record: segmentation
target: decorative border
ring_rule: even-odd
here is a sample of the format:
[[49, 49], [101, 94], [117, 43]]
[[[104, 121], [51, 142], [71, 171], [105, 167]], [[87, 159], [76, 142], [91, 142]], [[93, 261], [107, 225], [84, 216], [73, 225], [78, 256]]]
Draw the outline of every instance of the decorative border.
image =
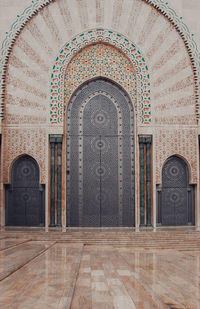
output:
[[137, 87], [138, 101], [137, 105], [138, 115], [142, 123], [151, 123], [150, 78], [145, 60], [138, 48], [129, 40], [122, 35], [110, 30], [102, 29], [93, 29], [80, 34], [75, 37], [62, 48], [54, 64], [51, 76], [51, 92], [50, 115], [50, 122], [53, 124], [57, 124], [62, 123], [63, 119], [64, 95], [64, 76], [67, 66], [76, 53], [92, 43], [99, 42], [109, 43], [115, 46], [127, 55], [132, 64], [133, 64], [136, 75]]
[[[189, 29], [185, 23], [183, 22], [182, 17], [179, 17], [175, 11], [175, 10], [169, 7], [168, 2], [167, 2], [163, 0], [143, 0], [152, 5], [168, 19], [174, 26], [179, 33], [181, 37], [182, 37], [187, 48], [190, 56], [193, 63], [195, 62], [196, 69], [200, 67], [200, 53], [198, 49], [197, 45], [193, 37], [195, 35], [191, 33], [190, 33]], [[200, 72], [197, 73], [200, 74]]]
[[[3, 105], [4, 101], [5, 79], [6, 71], [9, 55], [17, 37], [25, 25], [32, 17], [38, 13], [38, 11], [55, 0], [32, 0], [32, 3], [25, 9], [21, 15], [17, 15], [17, 19], [12, 25], [3, 42], [0, 51], [0, 109], [0, 121], [3, 117]], [[193, 69], [195, 77], [196, 99], [196, 110], [197, 118], [200, 118], [199, 91], [200, 62], [200, 54], [197, 47], [196, 43], [193, 37], [185, 23], [183, 22], [182, 17], [179, 17], [173, 9], [169, 7], [168, 3], [163, 0], [141, 0], [150, 4], [165, 16], [174, 26], [181, 36], [187, 48], [191, 61], [193, 65]]]

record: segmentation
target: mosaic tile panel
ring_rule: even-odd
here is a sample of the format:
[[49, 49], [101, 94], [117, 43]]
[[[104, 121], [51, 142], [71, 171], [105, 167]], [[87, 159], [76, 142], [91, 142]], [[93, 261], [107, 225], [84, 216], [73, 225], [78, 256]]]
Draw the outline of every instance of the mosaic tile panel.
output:
[[71, 96], [78, 86], [84, 82], [88, 80], [99, 76], [109, 78], [115, 81], [123, 87], [127, 92], [130, 96], [132, 102], [135, 106], [135, 110], [137, 111], [136, 100], [136, 80], [132, 64], [123, 53], [116, 48], [110, 45], [102, 44], [96, 44], [90, 45], [82, 50], [72, 59], [67, 68], [65, 76], [65, 104], [67, 105]]
[[4, 153], [6, 157], [4, 161], [3, 172], [3, 183], [9, 183], [10, 179], [10, 168], [14, 160], [18, 157], [25, 154], [32, 156], [36, 160], [39, 165], [40, 169], [40, 183], [46, 183], [47, 179], [47, 172], [46, 161], [48, 149], [48, 144], [45, 129], [32, 129], [26, 128], [22, 129], [22, 128], [17, 129], [13, 128], [4, 128], [4, 135], [6, 137], [3, 141], [4, 149]]
[[59, 55], [56, 59], [56, 61], [52, 71], [51, 78], [51, 99], [50, 120], [52, 124], [60, 124], [63, 120], [63, 107], [64, 103], [63, 92], [64, 94], [63, 88], [64, 74], [68, 64], [75, 54], [84, 47], [91, 44], [91, 43], [98, 42], [110, 43], [118, 48], [124, 53], [126, 54], [129, 60], [132, 64], [134, 68], [137, 84], [138, 115], [139, 120], [142, 123], [151, 123], [151, 108], [150, 85], [150, 77], [147, 64], [144, 57], [141, 53], [139, 49], [129, 40], [122, 35], [117, 33], [113, 31], [102, 29], [94, 29], [80, 34], [74, 38], [63, 47]]

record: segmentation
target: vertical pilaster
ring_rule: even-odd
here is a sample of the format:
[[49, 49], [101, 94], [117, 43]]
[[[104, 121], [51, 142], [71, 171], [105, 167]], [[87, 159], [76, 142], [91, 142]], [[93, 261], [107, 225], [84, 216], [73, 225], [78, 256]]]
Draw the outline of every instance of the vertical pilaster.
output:
[[162, 221], [162, 206], [161, 208], [162, 198], [161, 200], [162, 189], [161, 185], [158, 185], [157, 188], [157, 205], [160, 205], [160, 207], [158, 207], [157, 214], [157, 226], [161, 225]]
[[140, 226], [152, 226], [151, 217], [152, 193], [151, 187], [152, 187], [151, 181], [152, 177], [151, 172], [152, 168], [151, 163], [151, 149], [152, 137], [150, 136], [139, 136], [139, 140], [140, 160]]
[[[53, 134], [55, 135], [50, 135], [50, 139], [51, 159], [51, 182], [50, 203], [50, 226], [60, 226], [62, 225], [61, 218], [61, 207], [62, 185], [62, 135], [57, 135]], [[55, 165], [57, 161], [57, 168], [55, 168]]]
[[151, 226], [151, 144], [152, 140], [151, 137], [147, 137], [146, 140], [146, 211], [146, 224], [149, 226]]
[[197, 147], [197, 159], [198, 157], [197, 164], [197, 180], [196, 197], [196, 202], [195, 213], [196, 221], [195, 223], [198, 228], [200, 228], [200, 136], [198, 136]]
[[1, 226], [5, 225], [3, 223], [3, 203], [4, 205], [3, 200], [3, 184], [2, 173], [3, 175], [2, 170], [2, 153], [1, 148], [2, 150], [1, 145], [1, 133], [0, 136], [0, 226]]
[[57, 226], [61, 226], [61, 197], [62, 185], [61, 180], [62, 176], [61, 174], [62, 168], [61, 170], [62, 154], [62, 138], [63, 137], [59, 138], [57, 145]]
[[[50, 190], [49, 186], [50, 182], [50, 179], [48, 178], [45, 184], [45, 231], [48, 232], [49, 222], [49, 196]], [[49, 166], [50, 154], [51, 153], [47, 152], [47, 155], [45, 159], [45, 163], [46, 167], [48, 170], [49, 172]], [[49, 136], [50, 135], [46, 134], [46, 142], [47, 146], [49, 142]]]
[[[153, 198], [152, 205], [152, 225], [155, 232], [156, 227], [157, 217], [157, 199], [156, 182], [156, 152], [157, 150], [155, 146], [155, 143], [152, 143], [152, 200]], [[154, 137], [156, 133], [156, 129], [154, 127]]]
[[139, 140], [140, 158], [140, 225], [144, 225], [145, 223], [144, 218], [145, 220], [144, 215], [145, 200], [144, 197], [144, 139], [140, 137]]
[[50, 226], [55, 226], [55, 139], [50, 136], [50, 140], [51, 158], [51, 177], [50, 184], [51, 188], [50, 197]]

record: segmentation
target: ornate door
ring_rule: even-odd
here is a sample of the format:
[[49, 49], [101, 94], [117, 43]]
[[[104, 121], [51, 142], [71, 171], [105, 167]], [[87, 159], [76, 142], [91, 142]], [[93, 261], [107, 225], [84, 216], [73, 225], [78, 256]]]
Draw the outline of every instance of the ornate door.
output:
[[94, 227], [105, 226], [134, 226], [135, 222], [134, 191], [135, 191], [134, 134], [134, 126], [133, 109], [128, 98], [122, 90], [110, 82], [102, 79], [90, 82], [82, 87], [73, 97], [69, 105], [67, 121], [67, 149], [66, 153], [67, 167], [67, 226], [90, 226]]
[[158, 192], [158, 223], [161, 223], [163, 225], [171, 225], [175, 226], [182, 225], [190, 225], [194, 224], [194, 193], [193, 187], [189, 185], [188, 180], [188, 170], [187, 166], [183, 160], [177, 157], [173, 156], [167, 160], [163, 167], [162, 174], [162, 188]]
[[16, 161], [13, 166], [12, 171], [12, 184], [6, 187], [6, 224], [14, 226], [40, 226], [44, 225], [44, 189], [39, 183], [39, 168], [37, 164], [34, 159], [28, 156], [23, 156]]

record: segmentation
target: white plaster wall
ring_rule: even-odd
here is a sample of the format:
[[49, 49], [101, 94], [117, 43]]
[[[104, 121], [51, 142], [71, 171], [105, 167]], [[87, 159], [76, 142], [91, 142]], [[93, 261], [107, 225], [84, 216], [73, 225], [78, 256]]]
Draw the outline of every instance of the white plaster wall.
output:
[[168, 0], [169, 6], [175, 10], [178, 16], [183, 17], [183, 21], [188, 27], [190, 31], [190, 32], [194, 34], [194, 38], [197, 44], [199, 49], [200, 49], [200, 17], [199, 19], [200, 11], [200, 1], [198, 0]]
[[[189, 27], [190, 32], [194, 34], [194, 38], [200, 50], [200, 17], [199, 19], [200, 11], [200, 0], [168, 0], [169, 6], [175, 10], [179, 16], [183, 18], [184, 23]], [[18, 14], [22, 14], [20, 13], [31, 4], [31, 0], [0, 0], [0, 42], [2, 42], [5, 37], [6, 33], [10, 28], [12, 24], [16, 19]], [[107, 2], [112, 2], [112, 0], [107, 0]]]
[[2, 42], [6, 35], [6, 32], [9, 31], [10, 28], [12, 24], [16, 19], [18, 14], [21, 14], [24, 10], [27, 7], [31, 4], [31, 0], [0, 0], [0, 42]]

